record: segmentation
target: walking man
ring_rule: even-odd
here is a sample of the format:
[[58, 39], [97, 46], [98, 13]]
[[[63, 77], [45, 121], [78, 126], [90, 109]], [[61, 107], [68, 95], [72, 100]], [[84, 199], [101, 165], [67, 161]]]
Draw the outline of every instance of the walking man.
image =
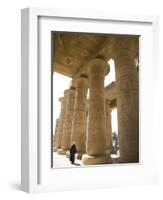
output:
[[75, 154], [77, 153], [77, 149], [74, 141], [72, 145], [70, 148], [70, 160], [73, 165], [75, 161]]

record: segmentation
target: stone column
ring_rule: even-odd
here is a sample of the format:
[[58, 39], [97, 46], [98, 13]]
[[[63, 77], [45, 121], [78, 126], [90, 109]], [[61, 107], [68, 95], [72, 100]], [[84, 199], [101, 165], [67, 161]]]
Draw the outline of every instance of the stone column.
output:
[[55, 153], [56, 149], [56, 144], [58, 131], [59, 121], [59, 119], [56, 119], [56, 123], [54, 132], [53, 137], [53, 150]]
[[87, 99], [88, 83], [88, 79], [85, 77], [80, 77], [75, 80], [75, 86], [76, 90], [75, 91], [75, 100], [73, 117], [72, 128], [71, 139], [71, 143], [72, 145], [73, 141], [75, 142], [77, 149], [78, 155], [77, 157], [81, 160], [82, 154], [86, 152], [85, 147], [86, 134], [87, 120]]
[[105, 103], [106, 107], [105, 105], [106, 109], [106, 151], [109, 156], [110, 156], [112, 149], [112, 132], [111, 117], [111, 112], [110, 105], [110, 101], [111, 100], [107, 99], [105, 101], [106, 105]]
[[[116, 76], [117, 98], [118, 120], [119, 143], [120, 149], [120, 162], [139, 162], [139, 91], [138, 74], [135, 63], [134, 58], [134, 44], [136, 39], [132, 37], [117, 37], [114, 42], [113, 49], [113, 55], [115, 60]], [[137, 41], [138, 43], [138, 38]]]
[[65, 155], [68, 150], [69, 150], [70, 146], [71, 133], [72, 123], [74, 107], [75, 90], [76, 89], [72, 88], [67, 90], [66, 89], [66, 93], [65, 91], [67, 97], [66, 106], [65, 116], [63, 130], [63, 134], [61, 144], [61, 149], [58, 150], [58, 153], [64, 155]]
[[96, 59], [89, 61], [87, 65], [88, 66], [89, 84], [90, 91], [89, 96], [88, 121], [88, 125], [86, 143], [86, 153], [82, 158], [83, 164], [104, 164], [109, 162], [109, 158], [106, 154], [106, 118], [105, 107], [104, 86], [104, 80], [107, 67], [109, 67], [107, 63], [104, 61], [100, 59]]
[[57, 149], [61, 148], [61, 141], [63, 133], [63, 126], [65, 111], [65, 99], [66, 98], [63, 97], [59, 98], [60, 103], [61, 101], [61, 108], [59, 120], [57, 132], [57, 136], [56, 139], [55, 148]]

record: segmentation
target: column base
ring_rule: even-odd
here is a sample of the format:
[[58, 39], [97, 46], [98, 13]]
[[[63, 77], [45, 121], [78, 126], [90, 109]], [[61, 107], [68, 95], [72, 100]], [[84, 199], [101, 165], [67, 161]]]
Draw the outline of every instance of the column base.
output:
[[69, 158], [70, 158], [70, 151], [66, 151], [66, 157]]
[[121, 164], [126, 163], [139, 163], [139, 159], [124, 159], [120, 157], [117, 159], [118, 164], [119, 163], [123, 163]]
[[90, 156], [86, 154], [85, 153], [82, 157], [82, 161], [84, 165], [92, 165], [107, 164], [112, 163], [111, 159], [109, 155], [95, 156]]
[[67, 150], [62, 149], [58, 149], [57, 152], [59, 155], [66, 155]]
[[106, 150], [106, 155], [110, 156], [111, 154], [111, 150], [109, 149]]
[[53, 152], [57, 152], [57, 150], [54, 146], [53, 148]]
[[77, 159], [81, 160], [83, 155], [83, 153], [79, 152], [77, 154]]

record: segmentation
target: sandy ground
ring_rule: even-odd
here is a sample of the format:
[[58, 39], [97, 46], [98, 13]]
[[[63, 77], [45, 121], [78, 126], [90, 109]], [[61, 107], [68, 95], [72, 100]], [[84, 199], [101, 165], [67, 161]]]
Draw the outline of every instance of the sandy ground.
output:
[[[68, 158], [64, 155], [59, 155], [55, 152], [53, 152], [53, 168], [74, 168], [83, 166], [85, 165], [83, 165], [81, 160], [75, 159], [75, 163], [74, 164], [70, 164], [72, 163], [68, 160], [70, 159]], [[116, 158], [120, 157], [117, 155], [111, 155], [112, 159], [113, 159], [113, 163], [116, 163]]]
[[83, 165], [81, 160], [75, 159], [75, 163], [74, 164], [70, 164], [72, 163], [68, 160], [70, 159], [68, 158], [64, 155], [58, 155], [55, 151], [53, 154], [53, 167], [56, 168], [72, 168], [76, 167], [85, 166]]

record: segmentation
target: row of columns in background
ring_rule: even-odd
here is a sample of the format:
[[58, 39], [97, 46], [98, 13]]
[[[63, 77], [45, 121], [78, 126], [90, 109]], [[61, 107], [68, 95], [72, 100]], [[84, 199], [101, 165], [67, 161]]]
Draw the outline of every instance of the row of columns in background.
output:
[[[83, 164], [94, 164], [105, 163], [109, 162], [110, 154], [109, 150], [106, 153], [106, 148], [111, 151], [111, 118], [109, 115], [111, 115], [110, 109], [107, 108], [107, 117], [109, 116], [110, 125], [106, 128], [106, 117], [105, 106], [110, 106], [106, 100], [107, 104], [105, 105], [104, 84], [104, 80], [106, 69], [106, 63], [99, 59], [95, 59], [94, 61], [89, 63], [89, 78], [82, 76], [75, 80], [75, 86], [65, 91], [64, 98], [60, 98], [61, 104], [61, 109], [60, 118], [56, 124], [56, 130], [55, 147], [59, 154], [65, 154], [69, 149], [71, 144], [75, 141], [77, 148], [78, 154], [78, 158], [81, 158], [84, 153], [83, 160]], [[89, 99], [87, 102], [88, 85], [89, 87]], [[106, 143], [106, 138], [110, 141]], [[86, 116], [88, 112], [88, 117]]]
[[64, 97], [60, 98], [61, 104], [61, 108], [60, 117], [57, 121], [56, 131], [55, 136], [56, 134], [55, 142], [54, 146], [59, 154], [66, 154], [66, 153], [69, 149], [73, 141], [77, 142], [76, 143], [79, 154], [81, 154], [85, 152], [85, 143], [87, 116], [87, 106], [86, 102], [87, 88], [88, 88], [87, 83], [87, 79], [83, 77], [82, 77], [77, 80], [76, 79], [75, 85], [76, 89], [73, 87], [69, 89], [64, 92]]
[[[60, 99], [61, 103], [61, 111], [59, 120], [57, 123], [55, 143], [55, 147], [59, 154], [65, 154], [69, 149], [72, 142], [75, 141], [77, 147], [79, 159], [82, 158], [84, 164], [102, 164], [110, 162], [110, 156], [112, 144], [111, 121], [111, 114], [108, 100], [105, 99], [104, 86], [104, 81], [106, 70], [108, 64], [101, 59], [93, 59], [87, 63], [88, 74], [89, 80], [85, 77], [79, 77], [75, 82], [75, 87], [65, 90], [64, 97]], [[119, 142], [120, 148], [120, 157], [122, 162], [138, 162], [139, 156], [138, 148], [139, 144], [138, 139], [139, 132], [138, 131], [139, 126], [138, 124], [139, 120], [138, 97], [138, 77], [135, 65], [134, 57], [132, 51], [130, 40], [122, 40], [118, 39], [113, 48], [116, 72], [117, 103], [118, 115]], [[88, 118], [87, 115], [87, 96], [88, 86], [89, 88], [88, 111]], [[116, 51], [120, 45], [121, 50]]]

